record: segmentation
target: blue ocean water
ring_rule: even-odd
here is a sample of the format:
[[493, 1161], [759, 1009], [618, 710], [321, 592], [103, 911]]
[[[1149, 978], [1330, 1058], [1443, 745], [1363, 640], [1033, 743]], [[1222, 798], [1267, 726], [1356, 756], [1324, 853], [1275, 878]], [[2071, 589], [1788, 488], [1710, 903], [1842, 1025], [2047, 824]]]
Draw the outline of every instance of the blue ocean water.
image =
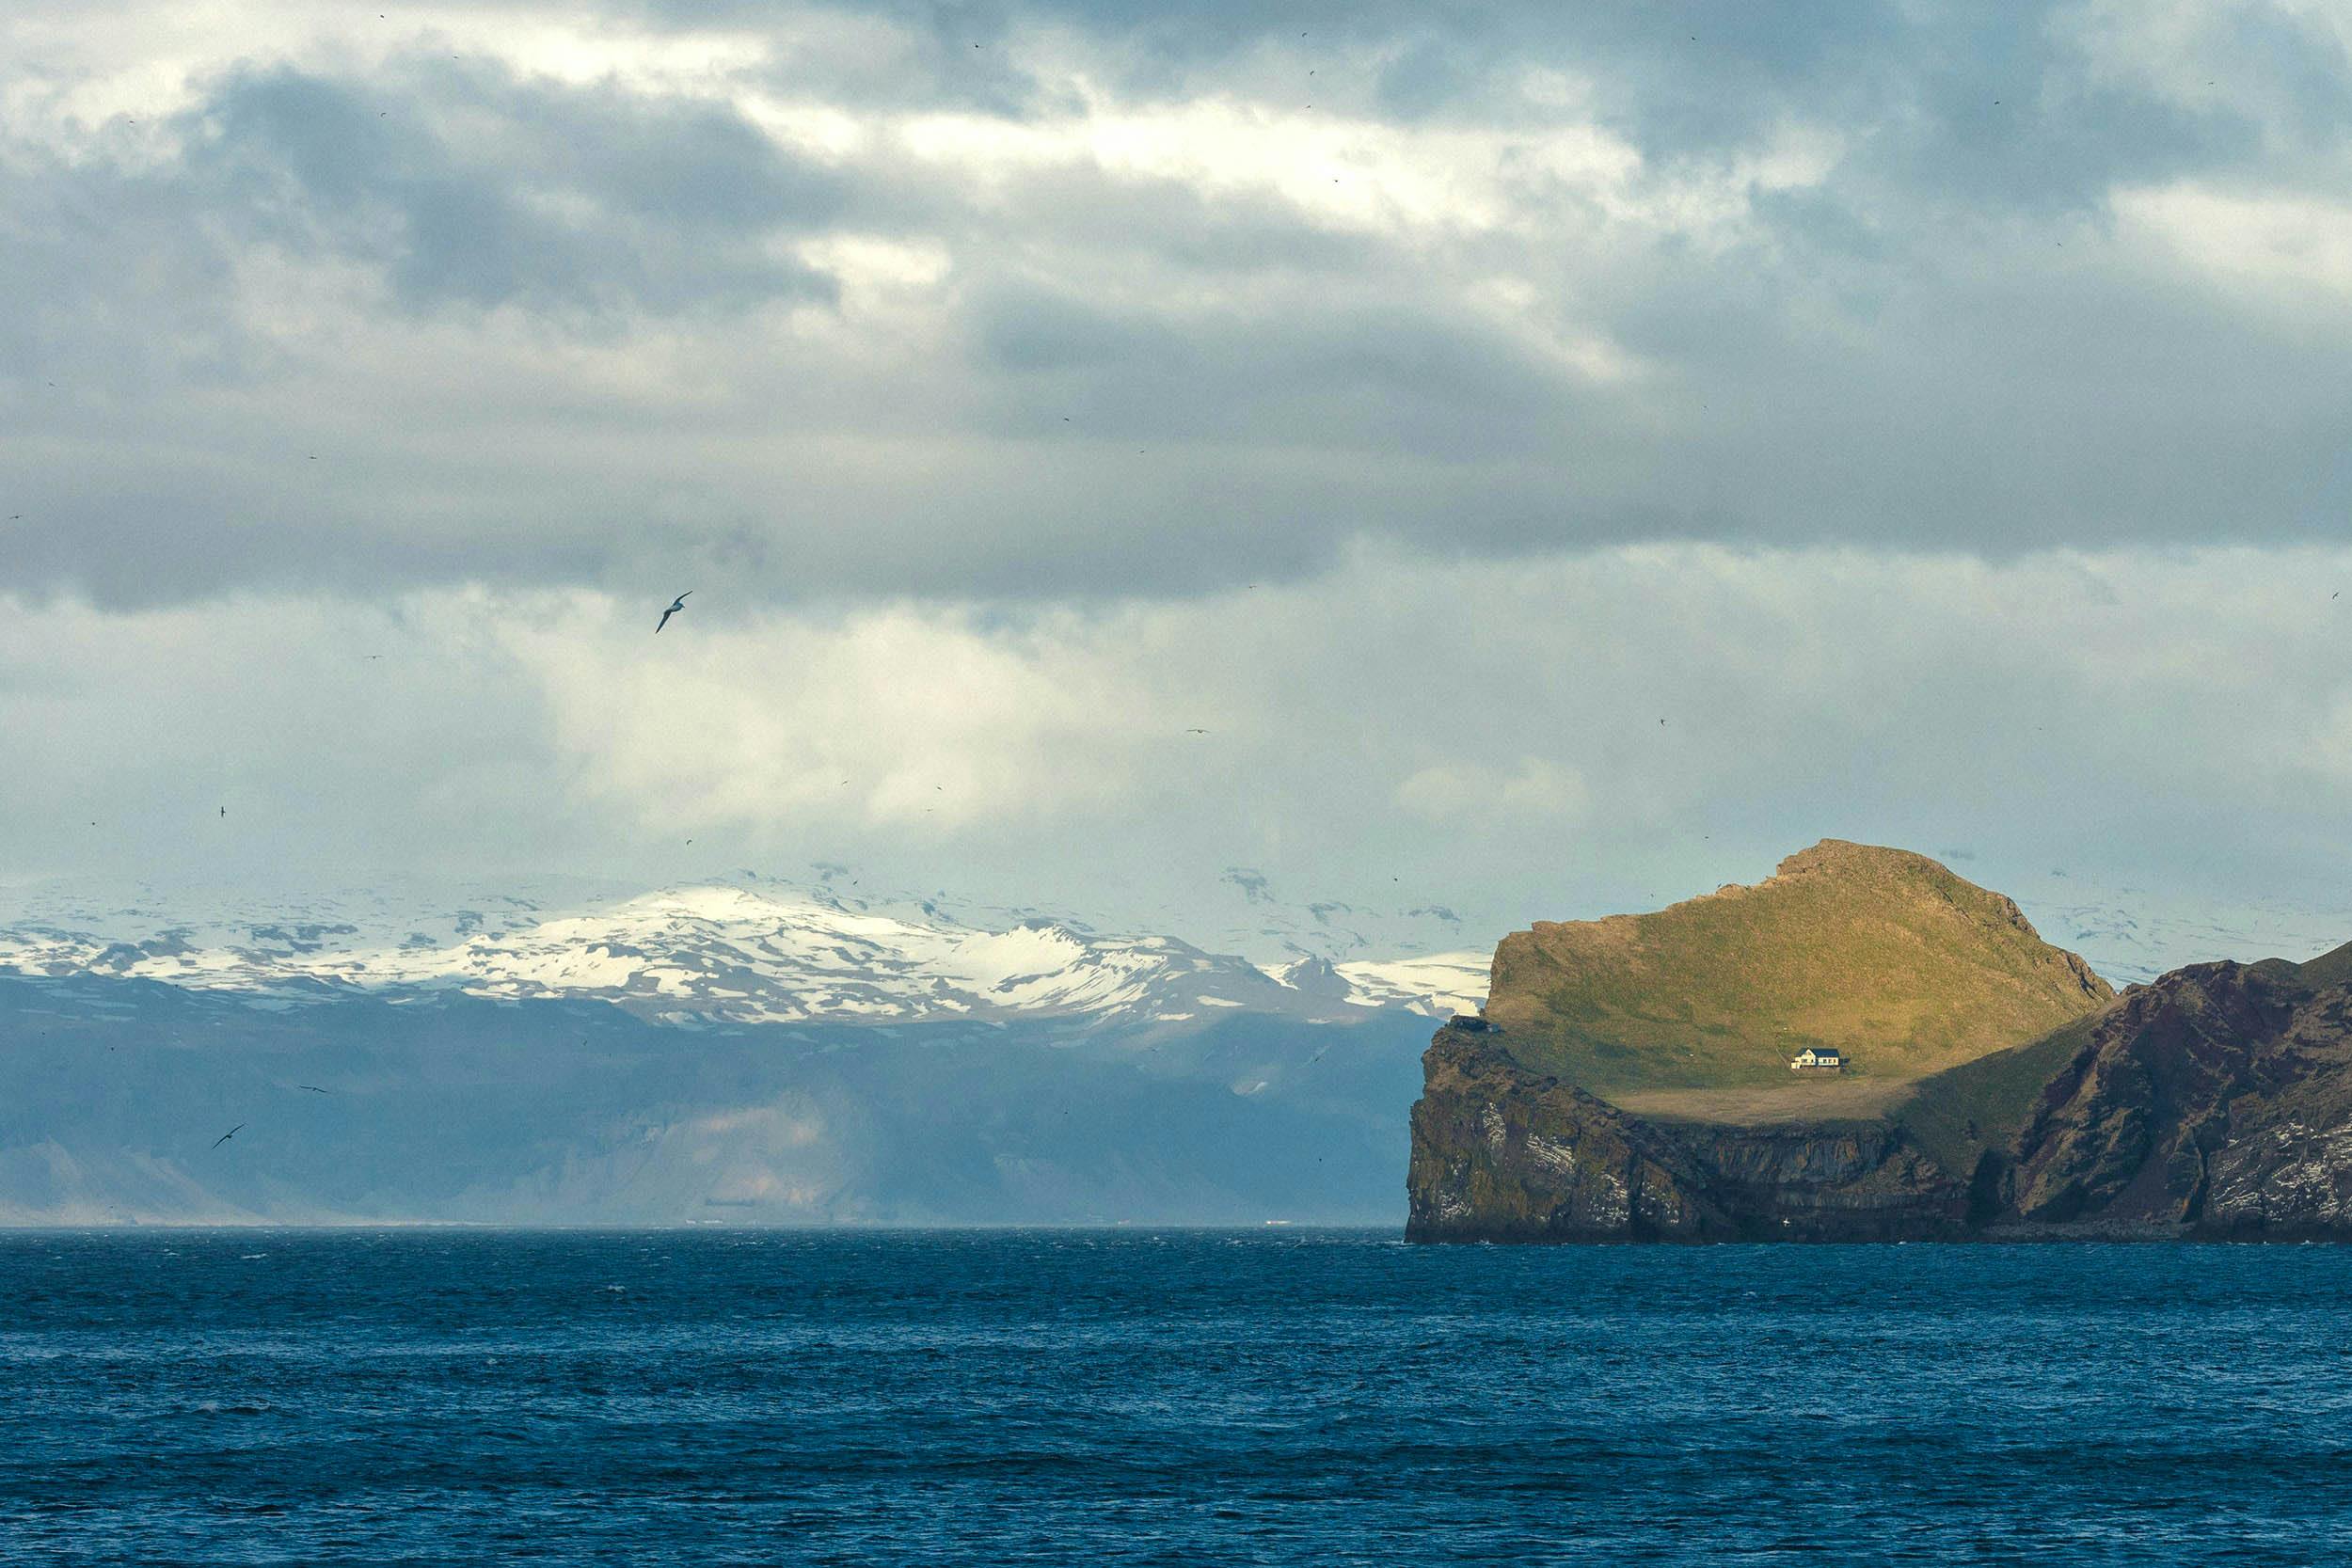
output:
[[1243, 1563], [2316, 1562], [2352, 1555], [2352, 1249], [2164, 1246], [1420, 1248], [1368, 1231], [1248, 1232], [210, 1232], [0, 1235], [0, 1558], [11, 1562]]

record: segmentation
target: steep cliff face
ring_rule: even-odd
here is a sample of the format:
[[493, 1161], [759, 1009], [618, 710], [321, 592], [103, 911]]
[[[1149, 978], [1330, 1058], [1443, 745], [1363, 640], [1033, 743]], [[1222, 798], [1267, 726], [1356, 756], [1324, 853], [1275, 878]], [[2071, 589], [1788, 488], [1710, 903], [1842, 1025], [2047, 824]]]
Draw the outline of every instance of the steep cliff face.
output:
[[1440, 1030], [1424, 1056], [1425, 1094], [1413, 1109], [1408, 1237], [1419, 1240], [1579, 1241], [1724, 1238], [1735, 1232], [1727, 1216], [1705, 1199], [1706, 1176], [1678, 1142], [1581, 1089], [1522, 1068], [1499, 1048], [1498, 1031], [1458, 1022]]
[[1414, 1109], [1408, 1237], [1422, 1241], [1868, 1240], [2026, 1239], [2097, 1236], [2352, 1240], [2352, 945], [2309, 963], [2205, 964], [2176, 971], [2027, 1044], [1926, 1077], [1879, 1117], [1730, 1122], [1637, 1115], [1535, 1065], [1508, 1031], [1486, 1020], [1458, 1020], [1439, 1031], [1424, 1058], [1425, 1094]]
[[2004, 1207], [2019, 1224], [2037, 1227], [2256, 1237], [2352, 1234], [2352, 987], [2315, 984], [2304, 965], [2217, 963], [2185, 968], [2124, 997], [2098, 1021], [2084, 1047], [2045, 1085], [2000, 1161]]
[[1900, 1127], [1885, 1121], [1788, 1123], [1746, 1127], [1660, 1122], [1635, 1117], [1553, 1076], [1533, 1073], [1506, 1052], [1500, 1030], [1456, 1024], [1440, 1031], [1424, 1057], [1425, 1091], [1413, 1112], [1407, 1235], [1410, 1240], [1538, 1242], [1793, 1240], [1866, 1241], [1960, 1235], [1965, 1226], [1969, 1193], [1907, 1140]]

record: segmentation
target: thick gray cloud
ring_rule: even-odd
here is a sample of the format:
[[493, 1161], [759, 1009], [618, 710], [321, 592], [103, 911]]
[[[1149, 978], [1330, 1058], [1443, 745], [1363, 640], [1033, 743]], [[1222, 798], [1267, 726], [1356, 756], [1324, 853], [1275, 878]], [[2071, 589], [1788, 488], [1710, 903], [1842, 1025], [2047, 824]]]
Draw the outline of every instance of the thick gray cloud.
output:
[[275, 244], [301, 257], [323, 253], [381, 270], [395, 302], [411, 310], [517, 304], [550, 315], [736, 311], [771, 300], [832, 296], [824, 276], [766, 248], [774, 234], [815, 230], [843, 208], [841, 182], [832, 173], [790, 157], [727, 107], [641, 100], [613, 90], [563, 91], [516, 83], [493, 67], [454, 73], [401, 63], [371, 86], [340, 82], [288, 70], [231, 72], [181, 125], [189, 207], [225, 227], [240, 242]]
[[16, 13], [0, 111], [0, 290], [31, 305], [0, 323], [0, 437], [19, 526], [0, 583], [130, 605], [261, 587], [500, 582], [604, 586], [725, 570], [756, 598], [852, 594], [1152, 594], [1320, 570], [1365, 537], [1509, 554], [1657, 537], [1979, 549], [2322, 535], [2346, 501], [2339, 416], [2351, 387], [2344, 39], [2328, 12], [2262, 7], [1480, 7], [1265, 10], [1252, 7], [749, 8], [470, 6], [405, 12], [371, 32], [288, 8], [237, 32], [142, 28], [140, 11], [35, 4]]

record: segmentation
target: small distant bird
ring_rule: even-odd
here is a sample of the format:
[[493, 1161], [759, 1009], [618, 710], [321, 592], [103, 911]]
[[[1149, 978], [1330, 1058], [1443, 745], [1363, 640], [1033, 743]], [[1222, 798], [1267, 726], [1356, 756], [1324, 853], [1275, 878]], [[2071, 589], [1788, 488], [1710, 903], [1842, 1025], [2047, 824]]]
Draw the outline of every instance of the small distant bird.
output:
[[219, 808], [219, 816], [225, 819], [226, 813], [225, 804]]
[[306, 1084], [301, 1084], [296, 1086], [312, 1093], [328, 1094], [333, 1092], [322, 1087]]
[[216, 1140], [212, 1148], [217, 1148], [221, 1145], [232, 1139], [245, 1124], [237, 1124]]
[[1210, 732], [1204, 728], [1194, 727], [1187, 729], [1185, 733], [1193, 735], [1200, 735], [1204, 736]]
[[683, 600], [693, 591], [688, 591], [677, 596], [663, 612], [657, 626], [657, 635], [665, 626], [668, 620], [676, 613], [682, 612], [684, 608]]

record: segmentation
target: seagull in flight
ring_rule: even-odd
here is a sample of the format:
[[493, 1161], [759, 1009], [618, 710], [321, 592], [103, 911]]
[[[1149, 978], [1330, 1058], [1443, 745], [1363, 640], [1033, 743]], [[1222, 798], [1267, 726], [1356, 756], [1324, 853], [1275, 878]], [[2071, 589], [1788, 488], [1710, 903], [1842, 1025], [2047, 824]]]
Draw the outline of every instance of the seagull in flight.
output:
[[240, 1123], [233, 1127], [215, 1141], [212, 1148], [215, 1148], [233, 1138], [236, 1133], [245, 1124]]
[[322, 1087], [306, 1084], [300, 1084], [296, 1086], [312, 1093], [328, 1094], [333, 1092]]
[[657, 635], [665, 626], [668, 619], [684, 610], [683, 600], [693, 591], [688, 591], [676, 596], [672, 604], [664, 610], [657, 626]]

